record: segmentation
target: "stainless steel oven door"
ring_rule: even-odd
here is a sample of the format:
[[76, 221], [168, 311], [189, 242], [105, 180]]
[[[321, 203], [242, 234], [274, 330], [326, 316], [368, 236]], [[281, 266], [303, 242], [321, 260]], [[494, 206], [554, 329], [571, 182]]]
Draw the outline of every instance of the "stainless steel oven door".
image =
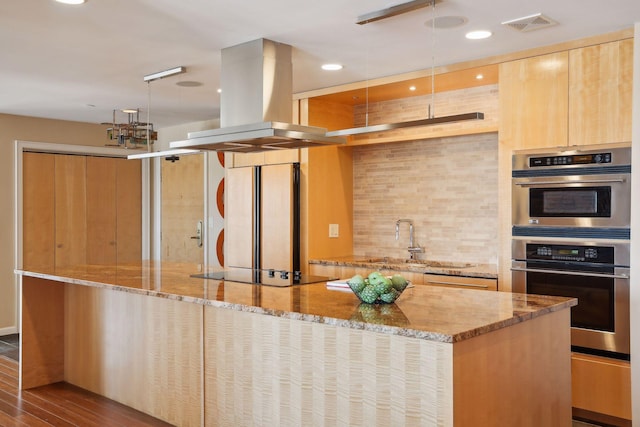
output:
[[[571, 309], [572, 339], [572, 346], [580, 347], [584, 349], [628, 355], [630, 351], [629, 288], [629, 267], [613, 267], [609, 273], [570, 270], [562, 269], [537, 268], [535, 263], [524, 259], [524, 254], [527, 241], [514, 241], [512, 267], [512, 292], [573, 297], [578, 299], [578, 305]], [[628, 243], [615, 243], [617, 263], [625, 263], [624, 257], [628, 255]]]
[[513, 178], [512, 185], [512, 207], [513, 225], [518, 226], [601, 227], [630, 227], [630, 174], [614, 174], [612, 175], [573, 175]]

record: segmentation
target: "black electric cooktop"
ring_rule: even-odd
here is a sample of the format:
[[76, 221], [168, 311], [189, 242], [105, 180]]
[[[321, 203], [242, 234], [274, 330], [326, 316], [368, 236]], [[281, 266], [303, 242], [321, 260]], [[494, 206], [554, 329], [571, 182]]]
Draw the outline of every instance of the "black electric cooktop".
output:
[[223, 271], [213, 272], [191, 275], [191, 277], [238, 282], [244, 283], [283, 287], [330, 281], [336, 279], [331, 277], [308, 275], [302, 274], [298, 271], [294, 272], [272, 269], [256, 269], [229, 267]]

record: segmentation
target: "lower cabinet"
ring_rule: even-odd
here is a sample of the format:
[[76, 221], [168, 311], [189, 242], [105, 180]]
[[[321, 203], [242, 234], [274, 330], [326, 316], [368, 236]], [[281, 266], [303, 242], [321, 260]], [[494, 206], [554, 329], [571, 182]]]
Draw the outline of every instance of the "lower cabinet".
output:
[[572, 370], [572, 404], [574, 411], [579, 410], [588, 411], [585, 417], [592, 420], [594, 414], [600, 414], [625, 420], [631, 420], [631, 370], [629, 362], [592, 355], [573, 353], [571, 362]]
[[469, 277], [446, 275], [424, 274], [423, 280], [422, 284], [426, 285], [456, 288], [497, 291], [497, 279], [480, 278], [474, 277]]

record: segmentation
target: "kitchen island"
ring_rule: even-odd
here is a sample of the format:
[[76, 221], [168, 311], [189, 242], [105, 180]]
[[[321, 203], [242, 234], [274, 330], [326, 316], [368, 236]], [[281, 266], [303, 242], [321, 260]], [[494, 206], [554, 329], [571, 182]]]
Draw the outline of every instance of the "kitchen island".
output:
[[50, 271], [20, 271], [22, 303], [21, 348], [21, 387], [25, 389], [63, 380], [118, 401], [176, 425], [457, 425], [566, 426], [571, 421], [571, 385], [569, 308], [577, 303], [572, 299], [420, 286], [409, 287], [393, 305], [363, 306], [349, 290], [328, 287], [325, 282], [285, 287], [258, 285], [193, 277], [199, 270], [196, 265], [145, 263], [115, 266], [81, 266]]

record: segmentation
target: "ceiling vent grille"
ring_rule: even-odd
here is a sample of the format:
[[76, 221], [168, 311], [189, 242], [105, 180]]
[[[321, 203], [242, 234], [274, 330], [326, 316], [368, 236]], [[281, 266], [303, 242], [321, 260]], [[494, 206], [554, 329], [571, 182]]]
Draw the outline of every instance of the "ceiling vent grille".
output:
[[540, 13], [536, 14], [503, 22], [502, 21], [502, 25], [505, 25], [520, 32], [527, 32], [531, 31], [556, 25], [558, 23], [551, 19]]

